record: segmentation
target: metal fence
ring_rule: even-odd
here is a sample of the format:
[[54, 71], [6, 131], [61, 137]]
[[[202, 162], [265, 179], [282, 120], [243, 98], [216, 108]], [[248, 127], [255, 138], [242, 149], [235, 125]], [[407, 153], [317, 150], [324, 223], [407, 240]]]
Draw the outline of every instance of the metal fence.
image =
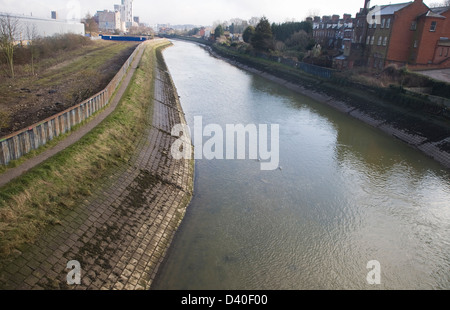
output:
[[298, 63], [298, 68], [303, 71], [309, 74], [319, 77], [327, 79], [331, 79], [335, 70], [310, 64], [302, 62]]
[[322, 78], [327, 79], [332, 79], [333, 75], [336, 70], [329, 68], [319, 66], [302, 62], [299, 62], [292, 59], [278, 56], [272, 56], [262, 53], [256, 53], [256, 57], [276, 62], [281, 63], [294, 68], [297, 68], [311, 75]]
[[104, 90], [84, 101], [62, 112], [33, 125], [14, 133], [0, 139], [0, 165], [7, 165], [10, 161], [18, 159], [33, 150], [37, 149], [62, 134], [69, 132], [75, 126], [90, 118], [93, 114], [102, 109], [108, 105], [113, 94], [119, 85], [138, 52], [144, 47], [141, 43], [130, 56], [119, 71]]

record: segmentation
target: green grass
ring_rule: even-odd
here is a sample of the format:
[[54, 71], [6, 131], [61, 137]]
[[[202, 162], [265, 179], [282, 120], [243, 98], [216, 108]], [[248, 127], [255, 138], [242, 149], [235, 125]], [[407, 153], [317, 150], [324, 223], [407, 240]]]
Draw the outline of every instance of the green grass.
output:
[[42, 87], [46, 86], [47, 87], [55, 84], [71, 75], [82, 76], [86, 73], [94, 73], [101, 68], [104, 64], [115, 56], [131, 46], [129, 43], [118, 43], [116, 44], [110, 45], [100, 50], [96, 50], [84, 55], [76, 57], [73, 61], [69, 61], [63, 65], [54, 70], [50, 69], [37, 81], [37, 85]]
[[6, 172], [11, 169], [15, 168], [21, 165], [31, 158], [35, 157], [44, 152], [54, 147], [73, 133], [88, 122], [94, 119], [98, 114], [103, 112], [103, 108], [93, 114], [90, 118], [76, 125], [71, 127], [71, 130], [67, 132], [56, 137], [42, 146], [37, 149], [35, 149], [24, 155], [20, 159], [10, 161], [7, 165], [0, 165], [0, 175]]
[[88, 197], [115, 171], [120, 167], [127, 164], [135, 149], [138, 141], [149, 124], [148, 111], [152, 106], [154, 70], [156, 66], [156, 54], [158, 49], [170, 43], [166, 41], [155, 46], [148, 46], [124, 96], [114, 112], [99, 125], [78, 142], [0, 189], [0, 259], [6, 259], [14, 249], [19, 249], [28, 243], [32, 243], [47, 227], [58, 223], [63, 213], [78, 207], [80, 202]]
[[70, 107], [88, 98], [107, 86], [122, 65], [135, 48], [137, 43], [123, 42], [112, 42], [96, 41], [87, 46], [82, 46], [66, 53], [61, 52], [50, 58], [40, 60], [36, 65], [37, 75], [32, 75], [24, 68], [29, 65], [17, 65], [18, 76], [13, 80], [0, 75], [0, 109], [3, 113], [0, 117], [0, 130], [1, 136], [5, 136], [13, 132], [31, 125], [54, 114]]

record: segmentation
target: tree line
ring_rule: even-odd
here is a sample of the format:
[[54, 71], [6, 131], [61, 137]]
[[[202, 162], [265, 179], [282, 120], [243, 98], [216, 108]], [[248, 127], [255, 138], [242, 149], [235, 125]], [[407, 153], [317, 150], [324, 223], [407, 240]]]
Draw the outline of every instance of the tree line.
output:
[[243, 37], [244, 42], [250, 44], [255, 50], [263, 52], [275, 51], [284, 52], [288, 50], [299, 52], [304, 52], [313, 48], [315, 43], [312, 37], [313, 28], [311, 23], [306, 21], [300, 22], [270, 23], [266, 17], [262, 17], [256, 27], [249, 26], [244, 30]]

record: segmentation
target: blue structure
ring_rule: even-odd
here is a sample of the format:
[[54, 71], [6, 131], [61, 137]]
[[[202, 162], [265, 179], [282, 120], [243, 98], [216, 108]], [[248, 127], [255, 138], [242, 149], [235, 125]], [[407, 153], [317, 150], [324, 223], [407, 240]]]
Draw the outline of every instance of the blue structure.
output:
[[103, 40], [118, 41], [138, 42], [143, 42], [149, 39], [145, 36], [133, 37], [135, 36], [123, 36], [105, 35], [101, 35], [101, 36]]

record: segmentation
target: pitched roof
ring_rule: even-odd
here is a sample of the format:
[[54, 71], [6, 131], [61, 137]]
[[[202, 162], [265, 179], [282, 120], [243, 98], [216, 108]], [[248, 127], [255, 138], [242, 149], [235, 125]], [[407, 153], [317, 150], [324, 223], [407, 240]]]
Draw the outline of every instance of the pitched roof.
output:
[[379, 6], [381, 7], [380, 14], [383, 15], [391, 15], [409, 5], [414, 2], [408, 2], [406, 3], [401, 3], [397, 4], [385, 5]]
[[446, 6], [448, 7], [441, 7], [431, 8], [430, 10], [434, 13], [439, 15], [449, 10], [450, 10], [450, 6]]

